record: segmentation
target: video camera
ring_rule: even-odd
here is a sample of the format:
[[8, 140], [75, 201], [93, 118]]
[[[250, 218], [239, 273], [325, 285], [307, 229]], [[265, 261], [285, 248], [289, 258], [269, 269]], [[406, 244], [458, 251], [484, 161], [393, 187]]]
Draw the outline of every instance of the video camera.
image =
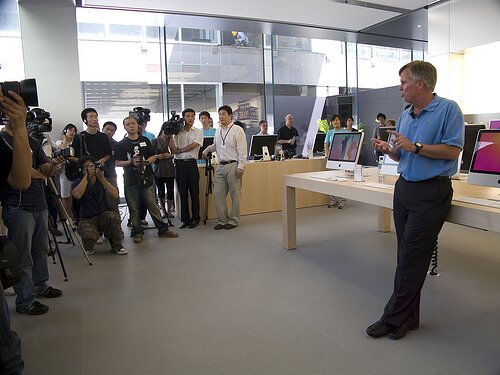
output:
[[[9, 90], [15, 92], [22, 97], [26, 105], [31, 106], [38, 106], [38, 101], [36, 81], [35, 79], [28, 79], [20, 81], [12, 81], [0, 82], [2, 88], [2, 92], [4, 96], [13, 99], [8, 93]], [[5, 119], [0, 106], [0, 123], [2, 123]]]
[[131, 111], [129, 112], [129, 116], [134, 117], [137, 121], [138, 125], [143, 125], [145, 121], [146, 122], [149, 122], [151, 119], [150, 114], [151, 110], [147, 108], [140, 107], [136, 107]]
[[179, 116], [181, 115], [176, 114], [176, 111], [171, 111], [171, 117], [168, 121], [164, 122], [161, 128], [161, 132], [163, 132], [167, 135], [177, 135], [180, 131], [184, 125], [184, 119]]
[[26, 119], [26, 126], [28, 131], [31, 136], [35, 138], [42, 133], [48, 132], [52, 132], [52, 120], [50, 116], [50, 113], [41, 108], [33, 108], [27, 112]]

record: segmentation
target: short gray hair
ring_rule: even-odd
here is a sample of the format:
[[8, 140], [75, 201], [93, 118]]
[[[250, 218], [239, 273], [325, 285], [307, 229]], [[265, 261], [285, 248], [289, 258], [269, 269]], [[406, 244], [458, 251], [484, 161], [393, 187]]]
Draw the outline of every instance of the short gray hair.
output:
[[427, 89], [433, 92], [437, 81], [437, 71], [435, 67], [431, 63], [419, 60], [417, 60], [406, 64], [399, 70], [399, 74], [401, 77], [401, 74], [404, 70], [409, 69], [410, 75], [414, 81], [422, 81], [426, 84]]

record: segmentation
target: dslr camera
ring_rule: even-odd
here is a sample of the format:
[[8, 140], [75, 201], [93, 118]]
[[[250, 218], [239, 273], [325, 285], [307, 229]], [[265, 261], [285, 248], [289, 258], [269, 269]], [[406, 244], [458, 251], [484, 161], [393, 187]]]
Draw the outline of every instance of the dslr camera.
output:
[[[8, 93], [9, 90], [15, 92], [22, 97], [26, 105], [31, 106], [38, 106], [38, 99], [36, 81], [35, 79], [28, 79], [20, 81], [12, 81], [0, 82], [2, 88], [2, 92], [4, 96], [12, 99]], [[5, 119], [0, 106], [0, 123], [2, 123]]]
[[138, 124], [139, 125], [143, 125], [145, 121], [146, 122], [149, 122], [151, 119], [150, 114], [151, 110], [147, 108], [139, 107], [134, 107], [133, 110], [129, 112], [129, 116], [133, 117], [137, 120]]
[[164, 122], [161, 128], [161, 132], [163, 132], [167, 135], [177, 135], [180, 131], [184, 125], [184, 119], [179, 116], [181, 115], [176, 114], [176, 111], [171, 111], [171, 117], [168, 121]]
[[60, 157], [67, 159], [72, 156], [75, 156], [72, 148], [71, 147], [67, 147], [67, 148], [59, 150], [53, 152], [53, 158]]

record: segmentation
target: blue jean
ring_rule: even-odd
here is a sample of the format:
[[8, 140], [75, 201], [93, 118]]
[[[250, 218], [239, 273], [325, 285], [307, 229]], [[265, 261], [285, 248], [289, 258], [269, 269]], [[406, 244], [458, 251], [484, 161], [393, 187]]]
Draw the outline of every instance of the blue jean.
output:
[[29, 308], [36, 298], [36, 293], [43, 293], [48, 287], [47, 282], [49, 277], [47, 261], [48, 239], [48, 213], [46, 209], [41, 211], [30, 211], [19, 208], [14, 208], [7, 206], [3, 210], [3, 220], [8, 229], [8, 236], [13, 242], [21, 253], [21, 265], [25, 274], [22, 279], [18, 284], [14, 285], [14, 289], [17, 295], [16, 300], [16, 305], [22, 308]]
[[143, 187], [135, 185], [125, 186], [124, 190], [126, 201], [129, 208], [130, 218], [132, 225], [132, 230], [131, 235], [132, 237], [136, 235], [144, 232], [140, 222], [140, 204], [142, 204], [149, 212], [157, 229], [159, 234], [161, 234], [168, 231], [168, 225], [162, 221], [161, 214], [160, 214], [156, 200], [153, 186], [147, 187]]
[[0, 374], [13, 375], [18, 375], [22, 373], [24, 367], [24, 363], [21, 357], [21, 341], [15, 332], [11, 331], [9, 310], [7, 302], [3, 293], [3, 291], [0, 291], [1, 296], [0, 297]]

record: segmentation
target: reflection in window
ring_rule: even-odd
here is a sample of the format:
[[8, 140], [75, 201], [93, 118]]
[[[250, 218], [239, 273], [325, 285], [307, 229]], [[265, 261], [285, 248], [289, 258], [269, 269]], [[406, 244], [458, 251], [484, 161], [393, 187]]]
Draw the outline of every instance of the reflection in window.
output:
[[19, 34], [20, 30], [19, 17], [17, 4], [16, 0], [2, 0], [0, 3], [0, 34], [6, 34], [10, 35], [15, 34]]
[[97, 36], [104, 37], [105, 33], [105, 29], [104, 24], [90, 23], [79, 23], [78, 26], [78, 33], [82, 36], [88, 37], [89, 36]]
[[142, 35], [142, 27], [140, 26], [132, 25], [128, 25], [110, 24], [108, 28], [109, 34], [111, 36], [118, 36], [122, 37], [126, 36], [127, 37], [140, 38]]

